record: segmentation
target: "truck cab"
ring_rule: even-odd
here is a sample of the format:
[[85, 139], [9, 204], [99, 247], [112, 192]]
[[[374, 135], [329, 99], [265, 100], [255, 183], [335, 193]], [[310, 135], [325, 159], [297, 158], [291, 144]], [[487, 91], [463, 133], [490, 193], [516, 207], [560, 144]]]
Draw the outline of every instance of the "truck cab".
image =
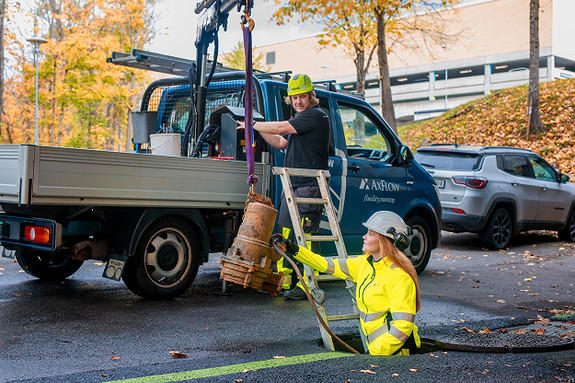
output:
[[[422, 272], [428, 263], [431, 250], [438, 245], [440, 229], [440, 209], [438, 196], [433, 178], [415, 161], [409, 148], [403, 145], [397, 136], [377, 111], [360, 97], [337, 89], [332, 83], [317, 83], [315, 88], [321, 107], [329, 116], [331, 128], [329, 166], [331, 195], [346, 245], [346, 249], [352, 254], [361, 254], [363, 223], [377, 210], [390, 210], [402, 216], [413, 229], [410, 248], [405, 251], [418, 272]], [[225, 114], [232, 116], [225, 121], [243, 120], [243, 112], [235, 114], [229, 110], [243, 110], [245, 90], [244, 72], [216, 73], [209, 87], [207, 94], [205, 128], [198, 141], [188, 149], [193, 156], [215, 158], [227, 160], [245, 160], [245, 143], [243, 137], [236, 137], [236, 122], [224, 122], [220, 115], [223, 108]], [[184, 133], [185, 119], [189, 114], [182, 104], [190, 103], [189, 86], [185, 78], [168, 80], [160, 80], [150, 86], [144, 95], [141, 112], [157, 113], [156, 131], [165, 130]], [[289, 120], [296, 112], [283, 101], [287, 94], [288, 73], [271, 74], [259, 73], [254, 75], [254, 118], [267, 121]], [[255, 131], [255, 161], [268, 161], [273, 166], [282, 166], [284, 153], [268, 145]], [[267, 196], [271, 197], [275, 206], [279, 206], [282, 193], [281, 183], [278, 176], [271, 179]], [[321, 243], [321, 254], [327, 256], [336, 255], [335, 245]], [[234, 152], [229, 152], [230, 140], [238, 143]], [[329, 229], [325, 216], [320, 228]]]

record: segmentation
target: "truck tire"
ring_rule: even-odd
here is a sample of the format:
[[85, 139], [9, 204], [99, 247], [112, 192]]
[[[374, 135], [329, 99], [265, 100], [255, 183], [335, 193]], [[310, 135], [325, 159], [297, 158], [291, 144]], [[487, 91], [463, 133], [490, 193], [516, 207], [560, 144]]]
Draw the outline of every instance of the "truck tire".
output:
[[171, 299], [184, 293], [195, 279], [200, 261], [198, 242], [190, 225], [181, 219], [173, 217], [169, 218], [165, 217], [155, 222], [141, 235], [136, 247], [136, 253], [128, 259], [122, 278], [127, 287], [134, 293], [142, 297], [150, 299]]
[[575, 242], [575, 209], [573, 209], [570, 214], [567, 220], [565, 228], [562, 230], [558, 231], [558, 235], [560, 240], [567, 242]]
[[479, 234], [480, 243], [487, 248], [491, 250], [499, 250], [508, 246], [511, 240], [513, 224], [511, 216], [508, 210], [504, 208], [498, 208], [490, 218], [485, 228], [480, 231]]
[[44, 281], [51, 282], [60, 281], [74, 274], [82, 265], [84, 261], [78, 261], [72, 260], [72, 254], [68, 252], [52, 252], [42, 251], [20, 250], [16, 252], [16, 259], [21, 268], [27, 273]]
[[413, 216], [406, 219], [406, 224], [411, 227], [413, 233], [410, 237], [410, 245], [404, 252], [406, 256], [410, 259], [415, 269], [418, 274], [422, 273], [425, 269], [430, 259], [431, 249], [431, 232], [428, 225], [425, 220], [417, 216]]

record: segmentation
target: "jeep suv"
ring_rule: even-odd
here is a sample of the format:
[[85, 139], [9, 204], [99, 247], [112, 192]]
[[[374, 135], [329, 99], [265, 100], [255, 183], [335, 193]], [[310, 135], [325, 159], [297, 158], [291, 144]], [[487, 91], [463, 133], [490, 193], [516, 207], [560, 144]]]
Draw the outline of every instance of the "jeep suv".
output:
[[417, 150], [415, 158], [435, 179], [439, 191], [442, 208], [442, 230], [454, 232], [471, 232], [478, 233], [483, 246], [492, 249], [501, 249], [507, 247], [512, 235], [520, 231], [537, 229], [558, 230], [560, 240], [575, 242], [575, 185], [568, 183], [569, 177], [558, 172], [536, 153], [523, 149], [507, 147], [499, 147], [435, 144]]

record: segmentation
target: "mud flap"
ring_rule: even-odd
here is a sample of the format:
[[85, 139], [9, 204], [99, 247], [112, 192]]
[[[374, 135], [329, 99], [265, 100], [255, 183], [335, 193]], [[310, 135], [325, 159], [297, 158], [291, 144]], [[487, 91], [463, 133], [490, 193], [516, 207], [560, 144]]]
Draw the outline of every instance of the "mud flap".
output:
[[119, 254], [111, 254], [107, 262], [102, 276], [105, 278], [117, 281], [120, 281], [123, 271], [125, 267], [128, 256]]

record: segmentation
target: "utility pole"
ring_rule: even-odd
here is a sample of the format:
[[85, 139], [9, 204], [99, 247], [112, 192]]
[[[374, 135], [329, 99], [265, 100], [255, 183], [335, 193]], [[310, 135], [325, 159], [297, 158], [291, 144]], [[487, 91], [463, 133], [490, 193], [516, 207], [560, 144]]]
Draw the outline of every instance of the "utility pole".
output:
[[37, 26], [35, 26], [35, 36], [26, 40], [34, 45], [34, 53], [35, 75], [35, 137], [34, 144], [38, 146], [39, 142], [38, 119], [39, 116], [38, 107], [38, 64], [40, 53], [40, 45], [48, 42], [47, 40], [38, 36], [37, 35]]

